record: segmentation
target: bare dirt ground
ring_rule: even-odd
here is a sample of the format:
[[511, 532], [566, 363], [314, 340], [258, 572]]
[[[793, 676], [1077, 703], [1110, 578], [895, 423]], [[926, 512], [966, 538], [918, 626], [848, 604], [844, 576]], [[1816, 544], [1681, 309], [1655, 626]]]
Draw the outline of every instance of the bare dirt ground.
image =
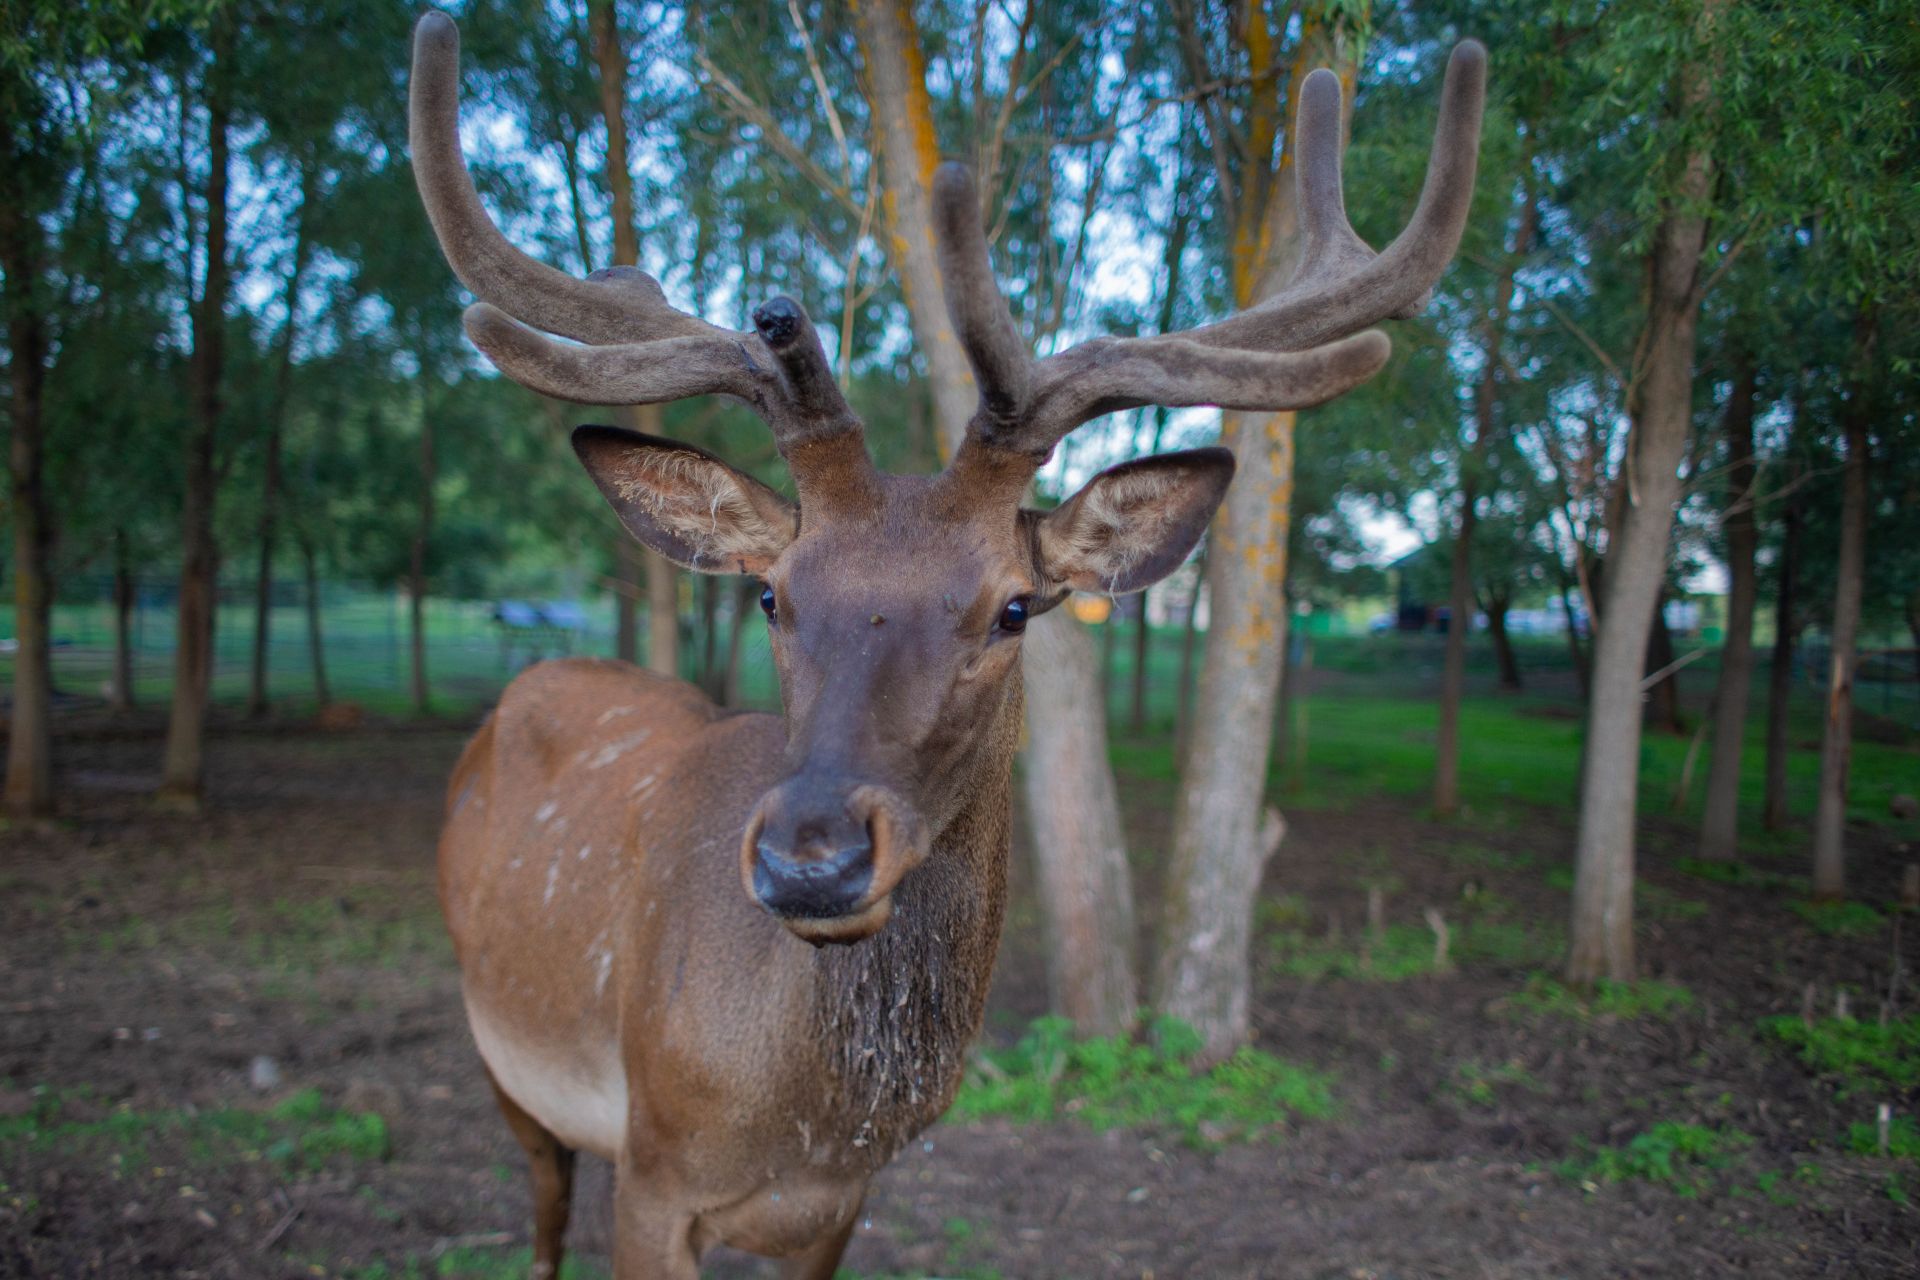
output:
[[[1920, 1274], [1920, 1181], [1913, 1163], [1845, 1153], [1840, 1139], [1882, 1099], [1911, 1115], [1917, 1097], [1843, 1098], [1754, 1029], [1765, 1014], [1801, 1014], [1810, 983], [1822, 1013], [1844, 988], [1864, 1017], [1876, 1016], [1895, 958], [1888, 932], [1828, 938], [1796, 917], [1781, 889], [1707, 882], [1676, 871], [1679, 833], [1648, 828], [1643, 953], [1652, 975], [1686, 986], [1693, 1003], [1669, 1017], [1525, 1011], [1513, 1001], [1565, 919], [1568, 833], [1557, 814], [1490, 830], [1377, 804], [1335, 813], [1296, 811], [1261, 914], [1267, 929], [1361, 937], [1371, 885], [1391, 925], [1420, 926], [1427, 906], [1458, 922], [1495, 901], [1516, 948], [1401, 981], [1301, 974], [1264, 961], [1255, 1000], [1261, 1047], [1332, 1073], [1340, 1111], [1271, 1140], [1203, 1152], [1166, 1133], [990, 1123], [936, 1126], [880, 1179], [846, 1263], [854, 1274], [975, 1277], [1884, 1276]], [[512, 1274], [530, 1233], [520, 1156], [485, 1092], [433, 899], [432, 855], [442, 782], [465, 735], [455, 727], [217, 733], [207, 818], [156, 815], [145, 798], [158, 752], [157, 726], [77, 735], [61, 744], [68, 814], [50, 830], [0, 832], [0, 1276], [380, 1277]], [[1727, 1167], [1702, 1173], [1696, 1194], [1665, 1180], [1583, 1184], [1556, 1167], [1588, 1145], [1619, 1145], [1664, 1120], [1715, 1126], [1746, 1135]], [[1019, 888], [988, 1029], [1004, 1043], [1044, 1007], [1036, 910]], [[1888, 899], [1911, 831], [1854, 831], [1856, 881], [1870, 900]], [[1169, 806], [1162, 784], [1129, 784], [1147, 910]], [[607, 1178], [588, 1173], [573, 1236], [588, 1266], [605, 1245]], [[351, 1116], [384, 1117], [384, 1152], [354, 1148]], [[708, 1274], [763, 1275], [756, 1262], [721, 1257]], [[286, 1104], [314, 1089], [325, 1118]], [[345, 1146], [308, 1145], [321, 1130]]]

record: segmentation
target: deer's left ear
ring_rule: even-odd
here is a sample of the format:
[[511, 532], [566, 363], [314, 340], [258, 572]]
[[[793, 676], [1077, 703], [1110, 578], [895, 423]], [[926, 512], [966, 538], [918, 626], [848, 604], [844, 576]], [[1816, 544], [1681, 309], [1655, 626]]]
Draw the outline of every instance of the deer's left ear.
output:
[[1101, 472], [1062, 506], [1035, 519], [1032, 526], [1037, 568], [1049, 584], [1063, 591], [1069, 589], [1116, 595], [1143, 590], [1176, 569], [1196, 545], [1224, 496], [1235, 469], [1231, 452], [1223, 448], [1207, 448], [1138, 459]]

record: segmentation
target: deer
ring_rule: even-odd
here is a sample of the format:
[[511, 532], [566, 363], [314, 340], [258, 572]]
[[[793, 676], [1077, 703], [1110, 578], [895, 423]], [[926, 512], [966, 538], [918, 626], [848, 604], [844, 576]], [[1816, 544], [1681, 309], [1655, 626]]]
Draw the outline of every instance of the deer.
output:
[[1300, 88], [1296, 145], [1302, 252], [1290, 284], [1221, 321], [1162, 336], [1098, 337], [1036, 359], [997, 286], [970, 171], [950, 162], [933, 176], [934, 231], [949, 313], [980, 389], [978, 407], [948, 465], [933, 476], [880, 473], [805, 309], [777, 296], [735, 332], [670, 305], [658, 280], [630, 266], [574, 278], [514, 248], [480, 203], [459, 142], [459, 34], [451, 18], [431, 11], [417, 23], [410, 91], [410, 145], [419, 189], [442, 252], [475, 301], [463, 319], [470, 340], [509, 378], [548, 397], [590, 405], [648, 404], [716, 394], [748, 405], [770, 428], [795, 492], [792, 499], [690, 444], [596, 424], [572, 432], [575, 454], [632, 537], [689, 570], [757, 578], [781, 695], [779, 714], [722, 709], [692, 685], [609, 660], [571, 658], [535, 664], [512, 681], [458, 760], [448, 786], [437, 871], [470, 1028], [499, 1109], [529, 1159], [536, 1278], [559, 1274], [578, 1151], [613, 1165], [613, 1268], [620, 1280], [688, 1280], [715, 1245], [778, 1258], [789, 1280], [831, 1278], [860, 1216], [871, 1178], [951, 1104], [982, 1019], [1008, 898], [1012, 765], [1022, 725], [1021, 633], [1074, 592], [1137, 593], [1181, 565], [1208, 526], [1235, 469], [1229, 450], [1207, 447], [1129, 461], [1103, 472], [1050, 511], [1022, 506], [1036, 473], [1067, 434], [1106, 413], [1153, 405], [1271, 411], [1323, 404], [1379, 372], [1390, 354], [1379, 320], [1416, 313], [1459, 243], [1474, 182], [1487, 57], [1473, 41], [1452, 51], [1424, 185], [1406, 229], [1378, 255], [1350, 227], [1341, 186], [1342, 90], [1331, 71], [1315, 70]]

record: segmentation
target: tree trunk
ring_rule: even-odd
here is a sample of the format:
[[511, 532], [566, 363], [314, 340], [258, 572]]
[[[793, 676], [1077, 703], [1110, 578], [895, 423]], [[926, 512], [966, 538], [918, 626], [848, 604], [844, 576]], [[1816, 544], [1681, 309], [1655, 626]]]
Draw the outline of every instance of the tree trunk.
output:
[[1482, 468], [1499, 429], [1497, 399], [1502, 363], [1502, 352], [1514, 288], [1514, 270], [1530, 251], [1537, 218], [1537, 204], [1529, 184], [1511, 246], [1502, 263], [1484, 325], [1481, 371], [1475, 386], [1475, 439], [1461, 459], [1460, 509], [1450, 563], [1450, 621], [1446, 640], [1436, 755], [1433, 806], [1436, 813], [1447, 817], [1458, 810], [1459, 772], [1459, 718], [1465, 678], [1466, 651], [1472, 623], [1473, 601], [1472, 549]]
[[222, 413], [225, 309], [229, 290], [227, 252], [231, 17], [214, 19], [213, 61], [208, 71], [209, 171], [206, 196], [205, 281], [198, 305], [193, 308], [191, 377], [193, 414], [186, 438], [182, 543], [183, 553], [178, 598], [178, 627], [172, 697], [159, 800], [171, 807], [197, 812], [202, 803], [204, 786], [204, 733], [212, 680], [217, 558], [213, 527], [217, 485], [214, 450]]
[[1248, 1034], [1253, 913], [1269, 850], [1261, 837], [1262, 802], [1270, 753], [1272, 718], [1288, 636], [1284, 589], [1295, 415], [1248, 415], [1223, 413], [1223, 439], [1230, 441], [1239, 467], [1213, 530], [1208, 566], [1210, 618], [1176, 805], [1173, 850], [1166, 883], [1161, 939], [1152, 997], [1157, 1012], [1184, 1020], [1202, 1036], [1207, 1058], [1221, 1059], [1243, 1043]]
[[[1610, 545], [1595, 640], [1591, 697], [1582, 762], [1568, 981], [1583, 988], [1602, 978], [1630, 982], [1635, 976], [1633, 909], [1636, 809], [1646, 643], [1665, 578], [1668, 542], [1680, 489], [1678, 470], [1690, 430], [1695, 337], [1700, 298], [1699, 268], [1707, 233], [1705, 213], [1713, 183], [1712, 157], [1703, 141], [1689, 154], [1657, 228], [1650, 254], [1644, 364], [1630, 409], [1630, 439], [1622, 467], [1634, 476], [1618, 542]], [[1694, 61], [1682, 72], [1677, 104], [1683, 118], [1702, 116], [1713, 91], [1709, 63]], [[1698, 19], [1700, 36], [1707, 45], [1717, 38], [1716, 19], [1728, 0], [1704, 0]]]
[[132, 615], [137, 597], [127, 538], [124, 530], [115, 530], [115, 561], [112, 590], [114, 642], [108, 696], [110, 710], [123, 713], [133, 711], [135, 704], [133, 659]]
[[645, 572], [643, 566], [642, 549], [623, 528], [614, 534], [613, 548], [615, 588], [613, 592], [615, 615], [615, 657], [620, 661], [639, 662], [639, 600], [645, 589]]
[[[1027, 750], [1025, 776], [1027, 805], [1049, 935], [1048, 967], [1051, 1007], [1088, 1036], [1122, 1033], [1132, 1025], [1139, 1000], [1133, 966], [1134, 910], [1116, 789], [1108, 760], [1104, 718], [1076, 713], [1100, 702], [1091, 635], [1060, 608], [1033, 620], [1022, 643], [1028, 722], [1053, 726], [1051, 732], [1034, 736]], [[1051, 783], [1061, 777], [1090, 778], [1094, 791], [1060, 790]], [[1078, 850], [1082, 856], [1049, 856], [1047, 850]]]
[[1489, 635], [1495, 651], [1501, 690], [1516, 692], [1523, 688], [1523, 681], [1517, 658], [1506, 623], [1510, 602], [1510, 597], [1489, 595], [1483, 609], [1487, 616]]
[[[1473, 600], [1472, 585], [1471, 545], [1476, 521], [1477, 484], [1470, 474], [1460, 482], [1460, 508], [1450, 559], [1449, 620], [1445, 643], [1432, 803], [1436, 816], [1450, 816], [1457, 812], [1459, 801], [1459, 717], [1464, 689], [1467, 637], [1470, 630]], [[1491, 423], [1482, 423], [1481, 431], [1486, 431]], [[1476, 440], [1475, 459], [1480, 451]]]
[[259, 558], [256, 580], [254, 637], [247, 714], [251, 718], [261, 718], [269, 708], [269, 651], [272, 597], [272, 574], [276, 510], [280, 487], [285, 416], [289, 397], [301, 282], [307, 255], [309, 214], [314, 180], [310, 171], [302, 169], [301, 200], [292, 261], [284, 299], [287, 312], [276, 375], [274, 392], [268, 415], [261, 508], [257, 530]]
[[[410, 686], [412, 705], [416, 714], [426, 714], [430, 708], [430, 692], [427, 667], [425, 605], [428, 587], [429, 553], [435, 515], [434, 491], [437, 477], [432, 414], [423, 402], [420, 429], [420, 486], [415, 533], [410, 546], [408, 583], [410, 643]], [[427, 376], [423, 361], [422, 378]]]
[[5, 271], [11, 390], [9, 467], [12, 516], [16, 652], [8, 720], [8, 750], [4, 796], [6, 811], [22, 819], [40, 819], [53, 813], [50, 553], [53, 529], [45, 491], [44, 387], [48, 341], [41, 299], [39, 223], [14, 197], [11, 180], [0, 176], [0, 267]]
[[[639, 254], [624, 112], [627, 57], [613, 0], [592, 0], [589, 15], [602, 115], [607, 134], [606, 165], [611, 197], [614, 240], [612, 262], [615, 266], [637, 266]], [[616, 564], [623, 586], [637, 586], [643, 565], [648, 605], [648, 670], [671, 677], [678, 676], [678, 584], [675, 566], [656, 552], [635, 547], [623, 532], [616, 553]], [[631, 661], [637, 656], [636, 592], [616, 591], [616, 656]], [[628, 425], [647, 434], [660, 436], [662, 416], [658, 405], [624, 407]]]
[[1179, 665], [1175, 727], [1175, 756], [1177, 764], [1183, 769], [1190, 737], [1192, 707], [1195, 690], [1195, 659], [1199, 636], [1198, 607], [1207, 569], [1209, 542], [1203, 541], [1195, 557], [1193, 587], [1184, 612]]
[[[1176, 802], [1173, 842], [1152, 991], [1155, 1010], [1190, 1024], [1202, 1039], [1204, 1061], [1224, 1059], [1248, 1039], [1253, 919], [1263, 873], [1276, 843], [1263, 838], [1263, 805], [1279, 683], [1289, 636], [1285, 587], [1294, 477], [1294, 413], [1260, 414], [1223, 413], [1221, 441], [1236, 455], [1236, 476], [1212, 528], [1208, 573], [1210, 613], [1202, 670]], [[1267, 93], [1256, 93], [1247, 136], [1262, 162], [1251, 166], [1237, 201], [1230, 276], [1237, 308], [1255, 305], [1283, 285], [1298, 257], [1298, 206], [1289, 145], [1276, 168], [1266, 161], [1277, 131], [1297, 123], [1280, 117]], [[1300, 36], [1288, 84], [1299, 85], [1315, 61], [1332, 65], [1350, 101], [1360, 48], [1346, 30], [1313, 24]], [[1252, 67], [1277, 80], [1279, 46], [1285, 32], [1256, 13], [1240, 28]], [[1297, 115], [1297, 95], [1289, 95], [1289, 113]]]
[[[1062, 608], [1036, 621], [1028, 635], [1054, 633], [1057, 657], [1043, 668], [1028, 659], [1026, 669], [1081, 695], [1070, 699], [1037, 690], [1028, 699], [1026, 778], [1028, 793], [1048, 802], [1030, 805], [1034, 853], [1043, 883], [1079, 887], [1078, 897], [1047, 895], [1045, 904], [1065, 910], [1071, 901], [1103, 922], [1132, 920], [1133, 909], [1114, 781], [1105, 748], [1106, 732], [1095, 647], [1084, 633], [1065, 640], [1057, 634], [1080, 626]], [[905, 293], [912, 329], [929, 374], [938, 442], [949, 458], [978, 403], [978, 389], [949, 317], [933, 245], [930, 186], [938, 158], [917, 31], [905, 0], [859, 0], [857, 19], [879, 159], [892, 256]], [[1082, 1034], [1111, 1034], [1131, 1026], [1137, 1003], [1133, 993], [1131, 940], [1107, 928], [1088, 935], [1077, 914], [1049, 921], [1049, 936], [1057, 949], [1078, 938], [1102, 947], [1103, 955], [1051, 956], [1050, 972], [1087, 987], [1057, 994]], [[1077, 825], [1049, 821], [1054, 804], [1075, 806], [1085, 816]]]
[[1666, 672], [1646, 691], [1649, 723], [1677, 736], [1687, 732], [1680, 713], [1678, 670], [1667, 670], [1674, 665], [1676, 654], [1672, 633], [1666, 621], [1665, 608], [1667, 598], [1664, 589], [1658, 598], [1653, 613], [1647, 645], [1646, 669], [1651, 672]]
[[1570, 587], [1564, 585], [1559, 593], [1565, 620], [1571, 662], [1575, 675], [1578, 693], [1584, 703], [1590, 699], [1591, 675], [1586, 652], [1581, 643]]
[[1132, 731], [1137, 734], [1143, 732], [1146, 724], [1147, 679], [1151, 635], [1145, 594], [1140, 599], [1132, 639], [1133, 656], [1129, 724]]
[[[1796, 598], [1801, 516], [1799, 495], [1796, 491], [1787, 497], [1777, 570], [1775, 638], [1770, 660], [1763, 816], [1763, 829], [1779, 832], [1787, 823], [1788, 710], [1791, 697], [1793, 656], [1799, 629]], [[1790, 488], [1797, 481], [1797, 469], [1785, 479]]]
[[732, 595], [732, 612], [720, 701], [726, 706], [738, 706], [740, 697], [740, 677], [744, 635], [752, 606], [753, 588], [758, 585], [753, 578], [742, 577], [735, 583]]
[[[1830, 636], [1830, 667], [1821, 751], [1821, 768], [1814, 831], [1813, 896], [1819, 900], [1840, 900], [1846, 893], [1844, 829], [1851, 753], [1853, 693], [1869, 508], [1869, 447], [1864, 373], [1858, 373], [1843, 411], [1847, 451], [1843, 474], [1841, 525]], [[1856, 333], [1856, 367], [1863, 366], [1874, 344], [1872, 317], [1862, 317]]]
[[1713, 706], [1712, 739], [1698, 856], [1711, 860], [1732, 860], [1737, 850], [1740, 771], [1753, 666], [1752, 627], [1757, 591], [1755, 558], [1758, 538], [1754, 513], [1756, 473], [1753, 457], [1753, 424], [1756, 396], [1756, 370], [1750, 358], [1738, 369], [1723, 419], [1728, 448], [1727, 503], [1723, 517], [1729, 578], [1726, 630]]
[[310, 542], [303, 538], [300, 542], [305, 582], [305, 609], [314, 694], [318, 708], [325, 709], [331, 702], [325, 662], [322, 628], [322, 605], [315, 553]]

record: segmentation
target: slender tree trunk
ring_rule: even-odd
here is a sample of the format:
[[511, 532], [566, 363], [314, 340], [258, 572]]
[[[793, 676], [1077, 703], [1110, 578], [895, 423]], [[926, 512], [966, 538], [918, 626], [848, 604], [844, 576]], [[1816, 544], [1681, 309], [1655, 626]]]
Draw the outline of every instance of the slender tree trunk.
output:
[[1665, 608], [1668, 598], [1663, 590], [1656, 603], [1650, 627], [1646, 667], [1649, 672], [1668, 671], [1647, 690], [1648, 722], [1670, 734], [1682, 735], [1686, 732], [1679, 705], [1679, 670], [1666, 671], [1675, 662], [1676, 654], [1672, 633], [1666, 620]]
[[53, 530], [45, 492], [44, 384], [48, 346], [45, 317], [40, 299], [39, 224], [14, 193], [12, 175], [0, 175], [0, 265], [5, 271], [11, 390], [9, 454], [16, 648], [8, 723], [5, 809], [17, 818], [38, 819], [53, 813], [50, 543]]
[[1184, 614], [1181, 640], [1175, 725], [1175, 758], [1183, 770], [1190, 736], [1192, 707], [1195, 690], [1195, 660], [1199, 638], [1198, 609], [1207, 566], [1209, 542], [1203, 541], [1194, 560], [1194, 583]]
[[[613, 0], [592, 0], [589, 17], [602, 114], [608, 137], [606, 164], [611, 195], [614, 239], [613, 266], [637, 266], [639, 253], [624, 111], [626, 87], [627, 57]], [[648, 606], [648, 670], [671, 677], [678, 676], [678, 575], [674, 564], [653, 551], [636, 547], [623, 531], [615, 551], [616, 571], [624, 586], [635, 586], [645, 577]], [[637, 591], [616, 591], [616, 656], [631, 661], [637, 657]], [[659, 405], [625, 407], [625, 417], [633, 429], [660, 436], [662, 417]]]
[[114, 642], [108, 700], [110, 709], [123, 713], [132, 711], [135, 706], [132, 623], [132, 616], [137, 597], [136, 586], [126, 534], [123, 529], [115, 532], [115, 560], [112, 591], [114, 618]]
[[[1132, 921], [1133, 905], [1113, 779], [1106, 751], [1105, 707], [1100, 695], [1096, 647], [1084, 633], [1062, 638], [1080, 626], [1061, 608], [1037, 620], [1023, 643], [1056, 639], [1055, 658], [1042, 667], [1028, 654], [1026, 786], [1048, 803], [1030, 806], [1034, 854], [1043, 884], [1080, 887], [1047, 892], [1042, 904], [1070, 914], [1048, 920], [1052, 950], [1078, 944], [1101, 947], [1099, 956], [1055, 954], [1049, 971], [1074, 991], [1058, 990], [1059, 1006], [1084, 1034], [1111, 1034], [1130, 1026], [1136, 1013], [1130, 937], [1108, 927], [1088, 931], [1080, 911], [1102, 922]], [[906, 0], [859, 0], [856, 16], [879, 157], [892, 258], [901, 279], [917, 347], [927, 364], [937, 436], [943, 455], [950, 457], [978, 403], [978, 388], [949, 318], [933, 245], [930, 185], [938, 157], [917, 31]], [[1057, 804], [1081, 811], [1076, 823], [1053, 821]], [[1070, 699], [1036, 687], [1041, 678], [1074, 692]]]
[[[430, 708], [430, 693], [427, 664], [425, 605], [428, 589], [429, 554], [435, 516], [435, 487], [437, 479], [433, 415], [424, 403], [421, 415], [420, 462], [420, 485], [416, 527], [410, 548], [408, 583], [410, 650], [410, 685], [412, 704], [416, 714], [425, 714]], [[423, 380], [426, 375], [423, 361]]]
[[1133, 666], [1131, 685], [1129, 725], [1134, 734], [1143, 732], [1146, 724], [1147, 682], [1151, 635], [1146, 597], [1142, 594], [1132, 636]]
[[1495, 652], [1501, 688], [1506, 691], [1520, 691], [1523, 687], [1523, 681], [1515, 650], [1506, 624], [1511, 600], [1506, 595], [1495, 596], [1490, 595], [1483, 606], [1488, 619], [1488, 630]]
[[1494, 288], [1484, 327], [1481, 371], [1475, 386], [1475, 439], [1461, 458], [1460, 508], [1450, 562], [1450, 620], [1445, 648], [1433, 798], [1434, 812], [1445, 817], [1457, 812], [1459, 801], [1459, 720], [1465, 680], [1466, 652], [1472, 624], [1473, 602], [1472, 550], [1482, 469], [1499, 430], [1497, 400], [1502, 368], [1502, 353], [1514, 288], [1514, 271], [1531, 249], [1538, 207], [1529, 184], [1510, 245]]
[[[1836, 571], [1830, 640], [1830, 668], [1821, 750], [1821, 769], [1814, 829], [1813, 897], [1822, 900], [1840, 900], [1846, 893], [1844, 828], [1850, 766], [1854, 684], [1870, 494], [1866, 391], [1863, 372], [1857, 375], [1843, 412], [1847, 451], [1843, 474], [1841, 535]], [[1856, 365], [1862, 369], [1873, 346], [1873, 322], [1871, 316], [1861, 318], [1856, 337]]]
[[314, 179], [309, 171], [302, 169], [301, 202], [291, 267], [284, 298], [287, 316], [282, 336], [273, 397], [268, 413], [261, 505], [257, 533], [259, 560], [256, 578], [254, 638], [247, 713], [250, 718], [262, 718], [269, 708], [269, 652], [272, 609], [272, 577], [276, 511], [280, 488], [285, 418], [291, 382], [301, 282], [307, 256], [309, 215]]
[[[1477, 482], [1471, 474], [1461, 479], [1459, 511], [1450, 559], [1449, 620], [1445, 642], [1432, 804], [1437, 816], [1452, 816], [1459, 807], [1459, 719], [1464, 688], [1467, 640], [1473, 613], [1471, 547], [1476, 522]], [[1478, 462], [1478, 441], [1470, 462]], [[1491, 423], [1482, 423], [1481, 430], [1486, 431]]]
[[322, 626], [322, 601], [315, 554], [310, 542], [303, 537], [300, 542], [305, 584], [305, 609], [314, 694], [318, 708], [325, 709], [331, 702], [325, 659]]
[[[1800, 627], [1796, 597], [1801, 518], [1799, 494], [1789, 493], [1785, 506], [1775, 599], [1776, 631], [1770, 660], [1763, 815], [1763, 828], [1779, 832], [1787, 823], [1788, 714], [1792, 690], [1793, 655]], [[1788, 474], [1787, 485], [1792, 487], [1798, 475]]]
[[1737, 372], [1723, 419], [1729, 457], [1727, 473], [1728, 496], [1723, 518], [1729, 576], [1726, 628], [1714, 701], [1712, 736], [1699, 855], [1708, 860], [1732, 860], [1737, 850], [1740, 772], [1753, 667], [1752, 627], [1757, 593], [1755, 558], [1758, 538], [1754, 513], [1756, 474], [1753, 457], [1753, 424], [1756, 402], [1756, 370], [1749, 358]]
[[206, 196], [205, 281], [198, 305], [193, 309], [191, 377], [193, 413], [186, 440], [182, 549], [174, 681], [159, 800], [168, 806], [193, 811], [200, 809], [204, 788], [204, 734], [212, 680], [217, 561], [213, 524], [218, 479], [214, 463], [215, 442], [223, 411], [224, 330], [228, 288], [227, 246], [231, 17], [214, 18], [213, 62], [209, 69], [209, 173]]
[[739, 706], [741, 663], [744, 637], [752, 604], [753, 588], [757, 585], [754, 579], [743, 577], [734, 584], [732, 592], [732, 607], [724, 674], [720, 699], [724, 706]]
[[1591, 677], [1586, 652], [1581, 643], [1577, 618], [1573, 605], [1570, 585], [1563, 584], [1559, 595], [1565, 621], [1571, 661], [1579, 694], [1584, 703], [1590, 698]]
[[[1688, 155], [1650, 249], [1646, 352], [1633, 402], [1627, 456], [1620, 464], [1634, 475], [1618, 541], [1610, 545], [1595, 640], [1592, 687], [1582, 763], [1568, 980], [1583, 987], [1603, 978], [1628, 982], [1636, 976], [1633, 917], [1636, 810], [1643, 696], [1641, 686], [1648, 633], [1663, 588], [1670, 531], [1680, 491], [1678, 471], [1690, 429], [1694, 350], [1700, 297], [1699, 268], [1707, 233], [1705, 213], [1713, 184], [1713, 160], [1704, 142]], [[1703, 116], [1714, 91], [1709, 63], [1694, 60], [1682, 73], [1677, 105], [1683, 120]], [[1711, 48], [1725, 0], [1704, 0], [1697, 21], [1703, 46]]]

